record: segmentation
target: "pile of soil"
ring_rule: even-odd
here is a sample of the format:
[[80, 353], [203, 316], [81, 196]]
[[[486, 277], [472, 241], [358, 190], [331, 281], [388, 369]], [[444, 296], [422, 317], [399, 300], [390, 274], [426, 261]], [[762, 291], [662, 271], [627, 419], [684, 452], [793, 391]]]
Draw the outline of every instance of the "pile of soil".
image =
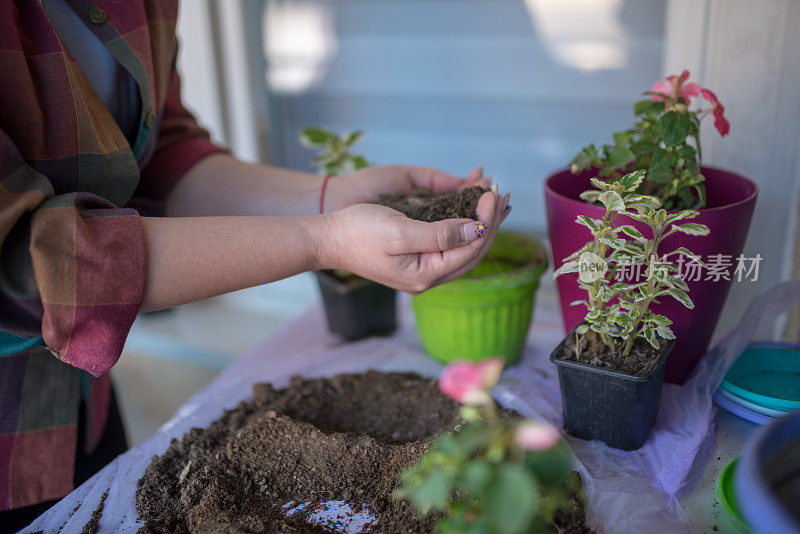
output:
[[404, 214], [409, 218], [426, 222], [433, 222], [453, 218], [466, 218], [477, 220], [477, 207], [479, 198], [488, 190], [477, 186], [473, 186], [456, 192], [443, 192], [435, 193], [425, 188], [417, 189], [412, 194], [392, 195], [381, 195], [375, 203], [392, 208]]
[[[365, 509], [376, 519], [364, 529], [380, 532], [431, 532], [438, 517], [419, 517], [410, 503], [391, 499], [400, 473], [420, 458], [436, 435], [459, 424], [458, 405], [440, 393], [435, 382], [413, 374], [368, 372], [356, 375], [338, 375], [332, 378], [305, 380], [295, 377], [286, 389], [276, 390], [267, 384], [254, 385], [254, 398], [227, 412], [207, 429], [195, 429], [173, 442], [162, 457], [155, 457], [138, 484], [136, 500], [140, 518], [146, 522], [142, 532], [340, 532], [348, 523], [335, 516], [322, 524], [309, 522], [309, 517], [326, 508], [325, 502], [343, 499], [355, 513]], [[583, 515], [579, 506], [576, 520], [568, 509], [556, 523], [583, 525]], [[286, 517], [287, 510], [305, 501], [311, 504]]]
[[[655, 349], [645, 340], [641, 338], [636, 339], [630, 352], [627, 356], [623, 356], [617, 346], [610, 348], [603, 343], [599, 335], [590, 329], [585, 335], [579, 336], [573, 334], [568, 337], [564, 346], [565, 350], [560, 359], [582, 363], [602, 368], [606, 368], [636, 376], [645, 376], [655, 367], [659, 359], [660, 351]], [[577, 347], [577, 339], [580, 339], [580, 347]]]

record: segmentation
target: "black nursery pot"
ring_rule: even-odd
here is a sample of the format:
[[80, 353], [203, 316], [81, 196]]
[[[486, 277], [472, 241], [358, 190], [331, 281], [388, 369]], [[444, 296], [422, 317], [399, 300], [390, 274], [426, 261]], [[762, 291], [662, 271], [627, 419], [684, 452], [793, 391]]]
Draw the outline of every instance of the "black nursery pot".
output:
[[675, 343], [672, 339], [662, 345], [657, 364], [646, 376], [636, 376], [609, 369], [597, 367], [560, 358], [564, 352], [567, 339], [574, 335], [574, 328], [551, 353], [550, 360], [557, 366], [563, 406], [564, 429], [571, 436], [589, 440], [600, 440], [612, 447], [624, 450], [637, 450], [645, 441], [656, 419], [659, 408], [666, 360]]
[[330, 271], [315, 271], [322, 296], [329, 330], [346, 340], [351, 341], [374, 335], [389, 335], [397, 328], [396, 311], [396, 290], [357, 276], [345, 281], [339, 279]]

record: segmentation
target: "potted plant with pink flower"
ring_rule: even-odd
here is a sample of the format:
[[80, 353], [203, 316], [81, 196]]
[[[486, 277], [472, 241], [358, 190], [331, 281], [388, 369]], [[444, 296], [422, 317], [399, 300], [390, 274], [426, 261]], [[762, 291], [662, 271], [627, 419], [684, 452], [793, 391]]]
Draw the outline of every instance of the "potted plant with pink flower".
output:
[[518, 533], [564, 531], [570, 526], [572, 532], [590, 531], [584, 524], [584, 501], [579, 477], [572, 472], [572, 454], [556, 429], [550, 425], [520, 418], [502, 417], [489, 392], [499, 378], [505, 361], [499, 357], [481, 362], [456, 361], [448, 365], [441, 374], [439, 384], [440, 390], [461, 404], [461, 416], [465, 422], [452, 432], [444, 434], [435, 441], [417, 463], [402, 473], [396, 498], [410, 500], [420, 514], [438, 514], [437, 531], [444, 533], [472, 532], [513, 534]]
[[[640, 169], [647, 172], [636, 193], [656, 197], [668, 213], [688, 209], [697, 210], [696, 222], [711, 228], [709, 239], [676, 232], [663, 241], [662, 248], [666, 252], [683, 247], [691, 249], [709, 264], [715, 263], [713, 271], [688, 260], [679, 267], [684, 268], [685, 280], [693, 294], [696, 306], [690, 311], [671, 301], [654, 303], [653, 312], [671, 317], [677, 338], [676, 348], [667, 363], [665, 380], [682, 383], [707, 348], [729, 289], [736, 261], [740, 261], [757, 197], [757, 188], [753, 182], [733, 172], [702, 165], [701, 127], [707, 116], [720, 136], [728, 136], [730, 129], [724, 107], [714, 91], [689, 81], [688, 70], [653, 84], [646, 98], [635, 103], [633, 109], [636, 120], [631, 128], [613, 134], [613, 144], [585, 146], [570, 163], [569, 168], [552, 174], [545, 182], [547, 217], [555, 268], [561, 267], [563, 259], [590, 238], [589, 228], [575, 229], [572, 224], [578, 216], [601, 218], [605, 208], [592, 200], [588, 201], [580, 195], [594, 186], [590, 180], [597, 178], [606, 183], [616, 183], [629, 173]], [[559, 277], [557, 283], [566, 333], [585, 319], [586, 311], [568, 304], [581, 296], [576, 273]], [[646, 225], [623, 214], [615, 220], [617, 225], [630, 225], [641, 232], [646, 230]]]

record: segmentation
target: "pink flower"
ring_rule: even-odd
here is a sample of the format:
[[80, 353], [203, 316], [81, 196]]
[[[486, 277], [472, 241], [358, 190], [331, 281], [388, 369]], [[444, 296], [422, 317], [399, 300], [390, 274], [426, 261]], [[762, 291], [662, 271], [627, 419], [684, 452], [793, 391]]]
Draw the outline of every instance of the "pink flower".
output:
[[551, 448], [559, 442], [560, 438], [559, 432], [552, 425], [529, 421], [525, 421], [518, 426], [514, 437], [515, 443], [523, 449], [534, 451], [543, 451]]
[[710, 89], [702, 88], [701, 91], [703, 98], [710, 102], [713, 108], [714, 124], [716, 128], [722, 137], [726, 136], [730, 130], [730, 125], [728, 121], [724, 116], [724, 106], [719, 101], [716, 95]]
[[687, 105], [691, 103], [691, 98], [700, 94], [701, 89], [699, 85], [693, 82], [685, 83], [689, 76], [689, 70], [683, 70], [680, 76], [672, 75], [667, 77], [666, 81], [660, 80], [654, 83], [651, 88], [651, 99], [655, 101], [663, 101], [667, 103], [675, 102], [679, 99], [683, 99]]
[[505, 362], [501, 356], [480, 362], [456, 361], [446, 366], [441, 375], [438, 382], [440, 390], [449, 397], [463, 404], [472, 405], [484, 404], [492, 400], [487, 393], [498, 381]]

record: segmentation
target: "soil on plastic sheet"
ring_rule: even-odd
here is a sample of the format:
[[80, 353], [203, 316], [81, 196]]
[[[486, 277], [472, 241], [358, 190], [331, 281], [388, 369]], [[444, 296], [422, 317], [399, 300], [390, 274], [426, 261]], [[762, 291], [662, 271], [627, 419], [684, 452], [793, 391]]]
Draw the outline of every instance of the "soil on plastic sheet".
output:
[[568, 338], [560, 359], [582, 363], [597, 367], [610, 369], [636, 376], [645, 376], [655, 367], [659, 360], [660, 351], [655, 349], [645, 340], [641, 338], [636, 339], [630, 352], [627, 356], [623, 356], [620, 349], [607, 347], [601, 340], [599, 335], [594, 330], [590, 330], [582, 336], [572, 333]]
[[107, 489], [101, 496], [99, 503], [93, 512], [89, 521], [83, 526], [81, 534], [94, 534], [98, 532], [104, 508], [105, 502], [109, 492]]
[[[459, 424], [458, 405], [439, 392], [435, 381], [406, 373], [369, 373], [308, 380], [294, 377], [286, 389], [276, 390], [267, 384], [254, 385], [254, 398], [227, 412], [207, 429], [194, 429], [172, 443], [163, 456], [155, 457], [138, 484], [136, 499], [139, 518], [146, 523], [140, 532], [259, 532], [282, 533], [307, 532], [341, 532], [347, 524], [342, 515], [311, 521], [311, 516], [328, 509], [328, 501], [345, 501], [354, 513], [366, 509], [375, 519], [363, 528], [368, 532], [432, 532], [438, 517], [418, 517], [410, 503], [391, 499], [400, 473], [419, 459], [436, 435]], [[563, 525], [584, 524], [580, 506], [577, 520], [571, 520], [572, 511], [565, 511]], [[287, 517], [285, 512], [303, 503], [311, 503]]]
[[392, 195], [381, 195], [375, 203], [395, 209], [410, 218], [426, 222], [433, 222], [453, 218], [466, 218], [477, 220], [477, 207], [479, 199], [487, 190], [478, 186], [473, 186], [454, 192], [433, 192], [425, 188], [417, 189], [412, 194]]

